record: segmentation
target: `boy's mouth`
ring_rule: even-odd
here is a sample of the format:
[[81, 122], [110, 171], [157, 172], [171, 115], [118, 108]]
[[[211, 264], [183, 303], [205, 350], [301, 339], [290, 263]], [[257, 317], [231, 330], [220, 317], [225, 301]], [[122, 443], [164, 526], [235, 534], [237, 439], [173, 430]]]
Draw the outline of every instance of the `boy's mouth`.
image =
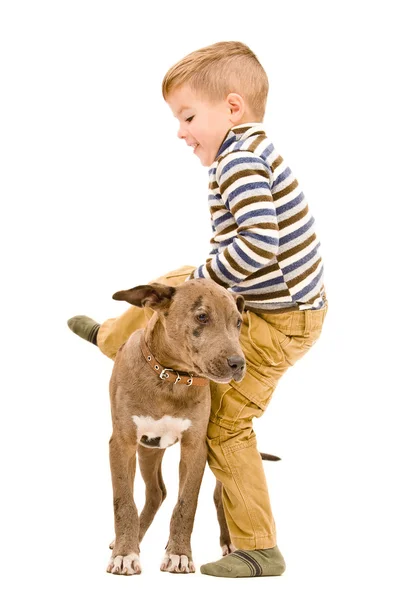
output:
[[195, 154], [197, 149], [199, 146], [199, 144], [197, 143], [192, 143], [194, 144], [189, 144], [189, 146], [193, 148], [193, 153]]

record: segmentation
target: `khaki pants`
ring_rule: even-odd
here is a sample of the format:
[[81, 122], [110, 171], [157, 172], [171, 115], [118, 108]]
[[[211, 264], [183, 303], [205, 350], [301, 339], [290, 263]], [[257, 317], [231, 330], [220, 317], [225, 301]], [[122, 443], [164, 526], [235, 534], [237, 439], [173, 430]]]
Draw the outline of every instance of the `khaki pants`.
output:
[[[270, 548], [276, 546], [276, 533], [262, 461], [256, 445], [256, 437], [252, 427], [252, 419], [263, 414], [283, 373], [309, 350], [319, 337], [327, 310], [327, 305], [319, 310], [295, 311], [272, 315], [266, 314], [259, 315], [248, 311], [244, 312], [240, 340], [247, 362], [247, 374], [240, 383], [218, 384], [211, 381], [211, 412], [207, 435], [208, 453], [208, 463], [215, 476], [223, 485], [223, 503], [227, 522], [233, 544], [238, 548], [247, 550]], [[145, 326], [154, 311], [133, 306], [118, 318], [106, 320], [98, 330], [97, 343], [103, 353], [114, 360], [118, 349], [134, 331]], [[182, 284], [195, 267], [185, 266], [160, 278], [156, 282], [174, 286]]]

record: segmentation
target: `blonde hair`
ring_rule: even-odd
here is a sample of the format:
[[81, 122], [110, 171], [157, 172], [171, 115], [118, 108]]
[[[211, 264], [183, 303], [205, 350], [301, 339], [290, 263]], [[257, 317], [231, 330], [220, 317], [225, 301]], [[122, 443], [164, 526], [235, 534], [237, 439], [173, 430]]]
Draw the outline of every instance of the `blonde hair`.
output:
[[193, 91], [202, 95], [211, 101], [220, 101], [225, 99], [229, 93], [238, 93], [246, 102], [255, 119], [262, 121], [265, 111], [268, 89], [268, 79], [265, 71], [254, 53], [244, 43], [231, 41], [216, 43], [193, 52], [189, 54], [169, 69], [163, 80], [162, 91], [164, 99], [174, 90], [184, 84], [188, 84]]

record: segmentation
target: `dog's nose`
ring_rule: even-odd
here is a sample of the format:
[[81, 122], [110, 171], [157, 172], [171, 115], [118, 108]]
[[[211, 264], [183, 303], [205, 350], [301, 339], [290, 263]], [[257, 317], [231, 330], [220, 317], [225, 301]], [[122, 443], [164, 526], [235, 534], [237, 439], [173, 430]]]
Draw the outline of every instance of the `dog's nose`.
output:
[[227, 361], [229, 365], [233, 370], [234, 371], [238, 371], [243, 369], [245, 365], [245, 360], [244, 358], [237, 355], [228, 358]]

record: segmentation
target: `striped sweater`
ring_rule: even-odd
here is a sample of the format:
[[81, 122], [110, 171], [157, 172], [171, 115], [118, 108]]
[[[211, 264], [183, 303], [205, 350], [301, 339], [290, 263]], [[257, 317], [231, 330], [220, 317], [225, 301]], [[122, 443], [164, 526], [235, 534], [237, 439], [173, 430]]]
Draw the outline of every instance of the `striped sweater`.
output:
[[325, 301], [322, 260], [319, 251], [319, 242], [314, 231], [314, 220], [309, 211], [307, 203], [297, 181], [264, 132], [262, 123], [249, 123], [234, 127], [227, 134], [209, 171], [209, 204], [213, 234], [210, 254], [205, 264], [201, 265], [191, 276], [195, 278], [209, 278], [233, 292], [243, 295], [247, 308], [255, 312], [283, 312], [291, 310], [320, 309]]

